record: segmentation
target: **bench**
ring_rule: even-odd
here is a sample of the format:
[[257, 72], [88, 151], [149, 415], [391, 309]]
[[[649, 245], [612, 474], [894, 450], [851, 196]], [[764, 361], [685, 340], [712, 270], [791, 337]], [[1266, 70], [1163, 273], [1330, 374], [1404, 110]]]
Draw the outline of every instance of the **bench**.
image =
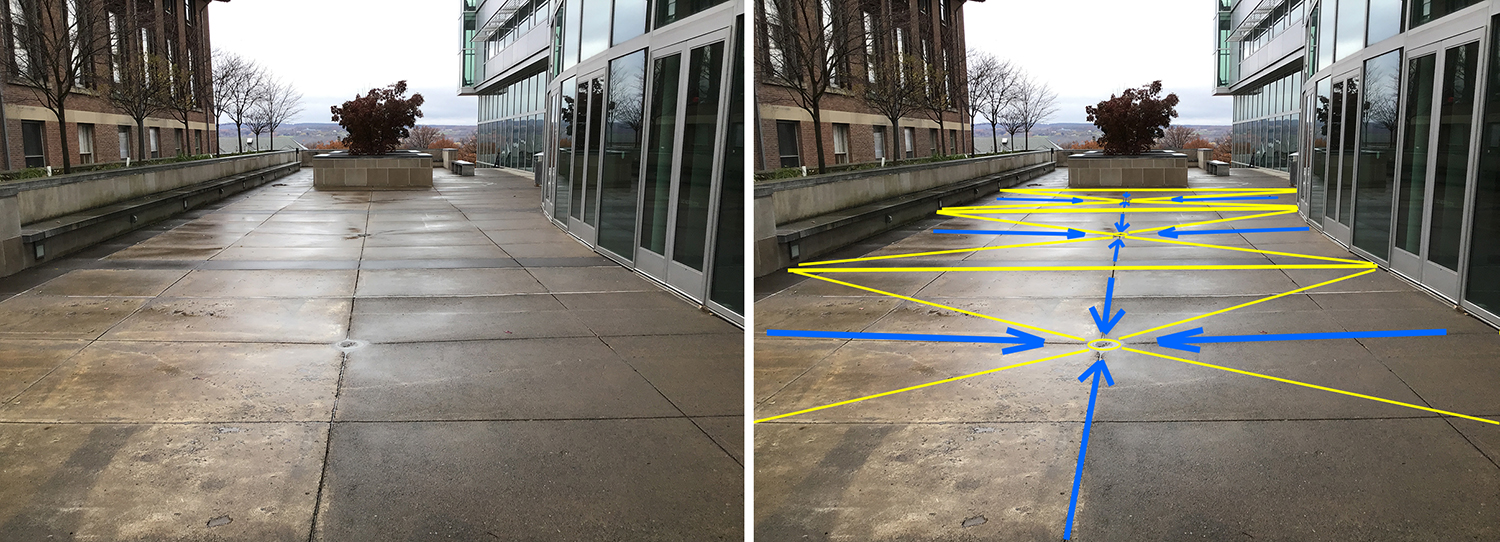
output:
[[475, 163], [461, 160], [455, 160], [451, 162], [452, 172], [461, 176], [474, 176]]
[[45, 244], [47, 257], [59, 256], [94, 244], [119, 234], [136, 229], [206, 203], [219, 200], [231, 194], [257, 187], [298, 171], [303, 165], [298, 161], [269, 167], [153, 194], [21, 226], [22, 242], [27, 245]]
[[1214, 160], [1209, 160], [1207, 163], [1207, 168], [1205, 168], [1209, 174], [1217, 176], [1230, 176], [1230, 164], [1222, 161]]

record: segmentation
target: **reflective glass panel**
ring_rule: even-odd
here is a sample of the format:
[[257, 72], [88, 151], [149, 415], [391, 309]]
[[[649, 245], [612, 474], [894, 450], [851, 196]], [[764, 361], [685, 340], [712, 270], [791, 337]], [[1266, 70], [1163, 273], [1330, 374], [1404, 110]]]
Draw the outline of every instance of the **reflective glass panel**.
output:
[[1353, 244], [1382, 259], [1389, 258], [1389, 250], [1392, 198], [1396, 172], [1396, 150], [1395, 135], [1399, 120], [1400, 62], [1401, 50], [1395, 50], [1365, 62], [1365, 85], [1363, 97], [1359, 160]]
[[1423, 211], [1427, 181], [1429, 142], [1432, 126], [1433, 89], [1436, 65], [1436, 54], [1430, 54], [1409, 61], [1407, 71], [1408, 80], [1405, 101], [1405, 114], [1402, 138], [1402, 170], [1398, 194], [1396, 217], [1395, 245], [1414, 255], [1420, 255]]
[[648, 0], [615, 0], [614, 7], [614, 24], [611, 45], [617, 45], [644, 33], [648, 11]]
[[1340, 189], [1339, 200], [1341, 210], [1337, 220], [1346, 227], [1351, 225], [1354, 197], [1354, 178], [1356, 174], [1359, 151], [1357, 137], [1359, 131], [1361, 96], [1363, 90], [1361, 78], [1357, 75], [1345, 81], [1344, 98], [1344, 116], [1342, 120], [1343, 139], [1340, 148], [1341, 170], [1338, 177]]
[[1428, 260], [1451, 270], [1457, 270], [1463, 214], [1463, 203], [1466, 187], [1470, 137], [1475, 101], [1475, 87], [1477, 80], [1478, 43], [1474, 42], [1445, 50], [1437, 140], [1433, 155], [1434, 162], [1432, 210], [1428, 235]]
[[720, 42], [691, 50], [689, 55], [683, 124], [682, 155], [679, 173], [673, 251], [672, 259], [696, 270], [703, 270], [710, 210], [718, 123], [719, 119], [725, 43]]
[[1343, 90], [1343, 81], [1333, 82], [1332, 93], [1328, 111], [1329, 116], [1328, 125], [1328, 143], [1329, 159], [1325, 178], [1329, 187], [1324, 206], [1324, 212], [1327, 217], [1337, 218], [1338, 183], [1342, 140]]
[[574, 103], [576, 108], [574, 147], [571, 181], [571, 196], [570, 217], [582, 219], [584, 181], [586, 177], [587, 121], [589, 117], [589, 83], [587, 79], [578, 81], [574, 90]]
[[1493, 279], [1500, 276], [1500, 226], [1500, 71], [1500, 22], [1500, 16], [1491, 21], [1491, 52], [1488, 56], [1490, 69], [1483, 108], [1483, 130], [1472, 225], [1467, 283], [1464, 298], [1492, 313], [1500, 313], [1500, 282]]
[[743, 32], [736, 32], [736, 42], [729, 61], [733, 67], [728, 109], [728, 119], [722, 163], [721, 187], [711, 282], [709, 296], [714, 301], [738, 314], [744, 315], [745, 303], [744, 280], [744, 207], [743, 188], [745, 183], [743, 173], [745, 141], [744, 112], [744, 67], [740, 61], [743, 44]]
[[642, 50], [611, 61], [609, 69], [608, 104], [601, 184], [601, 214], [598, 245], [631, 261], [634, 257], [636, 216], [644, 125], [645, 51]]
[[588, 149], [586, 154], [585, 179], [590, 185], [586, 192], [585, 214], [584, 221], [592, 227], [597, 224], [599, 210], [597, 201], [601, 179], [600, 172], [603, 138], [604, 92], [602, 77], [597, 77], [592, 80], [590, 91], [590, 101], [588, 115], [588, 128], [589, 132]]
[[1344, 0], [1337, 2], [1337, 27], [1334, 33], [1336, 37], [1335, 52], [1335, 61], [1344, 59], [1356, 52], [1364, 46], [1366, 8], [1366, 0]]
[[607, 47], [609, 42], [611, 11], [610, 0], [582, 0], [584, 7], [581, 31], [580, 60], [589, 58], [601, 52]]
[[668, 200], [670, 193], [678, 100], [681, 54], [675, 54], [654, 60], [651, 84], [651, 105], [647, 113], [650, 119], [646, 171], [643, 181], [643, 201], [641, 215], [641, 232], [639, 246], [660, 255], [665, 254], [667, 226]]

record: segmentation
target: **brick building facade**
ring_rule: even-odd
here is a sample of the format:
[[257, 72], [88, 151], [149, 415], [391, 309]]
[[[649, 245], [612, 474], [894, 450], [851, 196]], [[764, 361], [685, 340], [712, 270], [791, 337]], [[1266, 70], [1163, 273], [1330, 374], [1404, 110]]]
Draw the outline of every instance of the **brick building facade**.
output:
[[[825, 164], [859, 163], [969, 152], [973, 124], [959, 103], [966, 91], [958, 82], [966, 80], [963, 0], [822, 0], [823, 6], [862, 11], [864, 24], [877, 29], [866, 38], [872, 42], [863, 51], [850, 55], [844, 88], [831, 88], [821, 101], [821, 129]], [[861, 85], [869, 78], [869, 54], [893, 54], [896, 49], [928, 57], [928, 62], [939, 66], [952, 81], [954, 105], [942, 117], [942, 126], [924, 111], [900, 118], [900, 133], [893, 134], [890, 121], [861, 98]], [[756, 78], [756, 127], [755, 170], [766, 170], [800, 166], [817, 167], [818, 150], [811, 115], [797, 104], [794, 91], [766, 73], [768, 47], [757, 47]], [[767, 0], [759, 0], [758, 43], [771, 43], [765, 17]], [[881, 25], [874, 21], [905, 21], [901, 24]]]
[[[203, 110], [212, 96], [207, 83], [211, 78], [208, 5], [217, 0], [13, 0], [0, 4], [0, 15], [5, 22], [6, 61], [0, 64], [5, 74], [1, 102], [4, 130], [0, 135], [0, 169], [10, 170], [44, 166], [61, 167], [63, 162], [57, 117], [26, 81], [17, 76], [19, 63], [27, 62], [27, 56], [40, 53], [33, 44], [28, 51], [23, 25], [46, 27], [36, 9], [67, 13], [63, 7], [87, 2], [95, 12], [77, 8], [79, 13], [94, 15], [85, 21], [67, 20], [75, 32], [93, 32], [106, 42], [91, 64], [93, 70], [82, 77], [87, 83], [75, 88], [66, 101], [67, 111], [64, 126], [72, 166], [179, 155], [212, 153], [219, 145], [210, 114]], [[134, 119], [109, 103], [104, 94], [120, 68], [143, 51], [166, 58], [171, 65], [192, 66], [187, 71], [194, 77], [198, 106], [189, 116], [187, 126], [167, 110], [145, 118], [145, 131], [141, 134]], [[136, 145], [144, 136], [146, 156], [140, 156]]]

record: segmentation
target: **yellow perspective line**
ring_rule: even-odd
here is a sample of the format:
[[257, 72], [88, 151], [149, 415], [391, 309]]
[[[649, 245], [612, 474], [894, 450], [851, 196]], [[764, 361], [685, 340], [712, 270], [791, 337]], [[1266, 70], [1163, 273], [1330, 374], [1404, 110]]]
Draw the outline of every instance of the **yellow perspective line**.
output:
[[951, 378], [917, 385], [840, 402], [815, 407], [770, 417], [755, 420], [755, 423], [759, 423], [849, 404], [927, 387], [956, 381], [1024, 366], [1087, 352], [1091, 350], [1085, 349], [1054, 356], [1028, 361]]
[[975, 312], [935, 303], [855, 284], [816, 275], [815, 272], [826, 271], [818, 269], [788, 269], [788, 272], [883, 295], [930, 306], [953, 311], [1022, 328], [1079, 341], [1085, 341], [1085, 339], [1064, 333], [1008, 320]]
[[1379, 268], [1371, 268], [1364, 271], [1309, 286], [1288, 291], [1205, 314], [1188, 318], [1116, 338], [1123, 341], [1130, 338], [1204, 318], [1224, 313], [1293, 294], [1313, 289], [1377, 271]]
[[1321, 390], [1385, 403], [1450, 416], [1458, 417], [1491, 424], [1500, 425], [1500, 421], [1493, 420], [1396, 401], [1362, 394], [1318, 385], [1292, 380], [1196, 361], [1130, 348], [1124, 347], [1121, 349], [1137, 353], [1220, 370]]
[[1232, 264], [1210, 265], [1104, 265], [1082, 266], [1008, 266], [986, 267], [902, 267], [880, 268], [841, 268], [789, 269], [788, 272], [817, 273], [847, 273], [862, 272], [866, 273], [897, 272], [959, 272], [1014, 271], [1115, 271], [1138, 270], [1272, 270], [1295, 269], [1372, 269], [1376, 265], [1367, 263], [1357, 264]]

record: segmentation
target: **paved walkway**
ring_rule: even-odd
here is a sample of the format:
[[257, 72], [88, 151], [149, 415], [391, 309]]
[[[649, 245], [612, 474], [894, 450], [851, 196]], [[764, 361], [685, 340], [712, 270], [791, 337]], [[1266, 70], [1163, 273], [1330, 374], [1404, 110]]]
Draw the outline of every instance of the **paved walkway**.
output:
[[[1091, 386], [1078, 378], [1098, 359], [1107, 359], [1114, 383], [1099, 390], [1072, 539], [1077, 540], [1500, 540], [1500, 426], [1120, 350], [1086, 353], [756, 424], [756, 537], [768, 540], [1062, 540]], [[848, 273], [838, 279], [950, 307], [946, 309], [782, 273], [757, 283], [754, 395], [758, 419], [1079, 350], [1084, 342], [1050, 336], [1041, 349], [1001, 356], [1001, 345], [766, 337], [765, 329], [984, 335], [1003, 335], [1007, 325], [951, 310], [962, 309], [1094, 340], [1102, 336], [1087, 309], [1104, 303], [1108, 278], [1115, 277], [1113, 308], [1126, 311], [1113, 338], [1348, 275], [1350, 269], [1200, 270]], [[1132, 348], [1500, 421], [1500, 334], [1383, 270], [1124, 341]], [[863, 266], [1111, 265], [1111, 250], [1098, 241], [859, 263]], [[852, 248], [836, 257], [891, 255], [1037, 241], [1010, 236], [933, 234], [932, 228], [1009, 228], [1008, 224], [958, 218], [929, 220]], [[1207, 336], [1445, 328], [1449, 336], [1207, 344], [1197, 354], [1158, 347], [1155, 336], [1202, 326]], [[1146, 265], [1305, 263], [1306, 259], [1127, 241], [1119, 264]], [[1316, 231], [1202, 236], [1191, 241], [1282, 252], [1354, 258]], [[1192, 187], [1286, 187], [1286, 180], [1243, 169], [1224, 179], [1193, 172]], [[1249, 213], [1172, 213], [1127, 215], [1133, 230]], [[1110, 232], [1119, 215], [1031, 215], [1021, 219]], [[1229, 228], [1302, 226], [1300, 219], [1288, 215], [1220, 225]], [[1066, 169], [1027, 184], [1034, 188], [1065, 188]]]
[[531, 179], [485, 169], [476, 177], [456, 177], [439, 170], [433, 192], [316, 192], [310, 168], [246, 195], [0, 282], [0, 540], [329, 540], [740, 540], [743, 532], [742, 331], [591, 252], [544, 220]]

